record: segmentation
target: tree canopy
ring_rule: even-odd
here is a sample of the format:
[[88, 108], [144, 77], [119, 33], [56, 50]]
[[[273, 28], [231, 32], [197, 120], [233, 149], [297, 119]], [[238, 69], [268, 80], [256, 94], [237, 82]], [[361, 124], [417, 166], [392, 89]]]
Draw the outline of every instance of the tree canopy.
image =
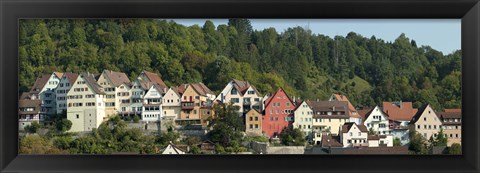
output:
[[457, 108], [461, 106], [461, 50], [446, 55], [428, 46], [418, 46], [415, 41], [402, 34], [391, 43], [375, 37], [367, 38], [353, 32], [332, 38], [321, 34], [312, 33], [308, 28], [292, 27], [280, 32], [272, 28], [254, 31], [248, 19], [230, 19], [227, 24], [215, 26], [212, 22], [207, 20], [203, 25], [184, 26], [169, 20], [143, 19], [29, 19], [20, 21], [19, 30], [19, 73], [20, 93], [29, 90], [38, 75], [55, 71], [78, 72], [86, 71], [97, 73], [105, 69], [125, 72], [133, 79], [143, 70], [149, 70], [160, 74], [168, 85], [177, 85], [190, 82], [204, 82], [209, 88], [219, 93], [231, 78], [250, 81], [262, 94], [274, 92], [278, 87], [283, 87], [290, 95], [306, 99], [326, 99], [333, 91], [345, 94], [354, 105], [373, 106], [384, 101], [412, 101], [417, 107], [424, 103], [430, 103], [437, 111], [446, 108]]

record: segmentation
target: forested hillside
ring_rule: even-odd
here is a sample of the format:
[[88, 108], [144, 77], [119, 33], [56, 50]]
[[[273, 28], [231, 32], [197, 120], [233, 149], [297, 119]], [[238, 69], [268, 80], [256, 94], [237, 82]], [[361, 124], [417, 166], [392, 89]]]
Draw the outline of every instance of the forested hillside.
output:
[[110, 20], [20, 20], [20, 45], [19, 49], [20, 69], [20, 92], [28, 91], [40, 74], [55, 71], [79, 72], [86, 71], [97, 73], [105, 69], [124, 72], [133, 80], [143, 69], [159, 73], [169, 86], [192, 82], [202, 82], [218, 93], [233, 78], [250, 81], [263, 94], [270, 93], [282, 86], [290, 95], [306, 99], [326, 99], [334, 92], [340, 92], [348, 96], [350, 101], [355, 105], [372, 106], [383, 101], [413, 101], [415, 106], [429, 102], [436, 110], [461, 106], [461, 51], [446, 55], [427, 46], [418, 47], [414, 41], [402, 34], [393, 42], [387, 42], [374, 37], [366, 38], [351, 31], [346, 37], [340, 36], [333, 38], [312, 33], [307, 29], [293, 26], [285, 31], [277, 31], [273, 28], [258, 31], [251, 28], [250, 21], [242, 19], [229, 20], [228, 25], [215, 26], [209, 20], [202, 26], [184, 26], [171, 21], [148, 19], [144, 20], [132, 19]]

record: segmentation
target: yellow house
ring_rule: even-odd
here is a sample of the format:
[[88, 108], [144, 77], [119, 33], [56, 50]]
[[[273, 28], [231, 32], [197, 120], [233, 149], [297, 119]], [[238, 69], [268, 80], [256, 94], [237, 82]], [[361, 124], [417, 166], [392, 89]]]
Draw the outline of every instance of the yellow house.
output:
[[350, 122], [350, 119], [348, 106], [348, 102], [344, 101], [306, 101], [311, 108], [313, 112], [312, 131], [313, 142], [318, 145], [320, 145], [322, 137], [322, 134], [326, 134], [339, 135], [341, 128], [345, 123]]
[[202, 83], [196, 84], [188, 84], [182, 95], [181, 100], [181, 109], [180, 116], [177, 120], [177, 124], [201, 124], [200, 108], [212, 104], [215, 97], [214, 93], [207, 87]]
[[462, 118], [461, 109], [447, 109], [443, 112], [438, 113], [438, 115], [443, 125], [443, 132], [445, 135], [447, 139], [447, 146], [451, 146], [454, 142], [455, 143], [461, 144], [462, 140], [461, 130], [462, 128]]
[[257, 136], [261, 136], [262, 134], [262, 114], [260, 113], [255, 109], [251, 109], [248, 113], [247, 111], [245, 118], [246, 118], [246, 134], [248, 135]]
[[98, 84], [102, 87], [103, 87], [106, 94], [105, 103], [105, 114], [108, 116], [119, 114], [117, 113], [121, 111], [121, 104], [120, 106], [121, 101], [126, 99], [125, 96], [128, 97], [131, 95], [126, 91], [120, 91], [120, 88], [123, 83], [130, 84], [130, 81], [125, 73], [112, 71], [108, 70], [104, 70], [99, 77], [97, 81]]

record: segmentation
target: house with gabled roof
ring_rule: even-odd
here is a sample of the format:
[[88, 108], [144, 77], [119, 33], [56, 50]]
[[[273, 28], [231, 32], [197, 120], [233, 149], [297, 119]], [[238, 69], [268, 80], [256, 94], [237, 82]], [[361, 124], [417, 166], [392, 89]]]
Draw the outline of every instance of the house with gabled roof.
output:
[[295, 109], [294, 110], [294, 117], [293, 128], [295, 128], [300, 129], [309, 140], [312, 138], [313, 117], [313, 111], [306, 101], [301, 101], [301, 102], [297, 104]]
[[345, 147], [368, 147], [368, 130], [366, 126], [362, 125], [357, 125], [357, 124], [353, 122], [349, 122], [342, 125], [340, 133], [340, 140], [342, 143], [344, 148]]
[[281, 132], [284, 128], [291, 128], [293, 121], [293, 111], [295, 107], [294, 103], [283, 89], [284, 88], [279, 88], [276, 92], [269, 97], [265, 102], [265, 109], [264, 114], [262, 118], [262, 133], [266, 134], [269, 138], [276, 138]]
[[176, 119], [176, 124], [201, 124], [200, 108], [213, 104], [213, 100], [215, 99], [215, 94], [206, 86], [202, 83], [198, 83], [194, 84], [189, 84], [183, 85], [186, 87], [182, 94], [181, 101], [181, 108], [180, 117]]
[[175, 145], [174, 145], [171, 141], [167, 147], [163, 149], [162, 154], [186, 154], [186, 152]]
[[313, 142], [317, 145], [319, 145], [322, 138], [322, 134], [326, 133], [329, 134], [338, 135], [342, 125], [345, 123], [350, 122], [350, 119], [348, 107], [348, 102], [344, 101], [312, 101], [308, 100], [306, 101], [311, 108], [313, 112], [312, 131], [312, 136]]
[[349, 112], [350, 122], [354, 122], [358, 124], [362, 124], [362, 120], [356, 109], [351, 103], [345, 95], [339, 94], [335, 94], [335, 93], [330, 97], [329, 101], [344, 101], [348, 103], [348, 108]]
[[216, 100], [226, 104], [230, 102], [235, 106], [238, 106], [238, 110], [239, 114], [243, 115], [251, 109], [255, 109], [260, 112], [262, 111], [262, 100], [261, 102], [262, 96], [258, 91], [255, 86], [251, 85], [248, 81], [243, 81], [235, 79], [232, 79], [215, 99]]
[[157, 84], [159, 89], [162, 93], [163, 95], [168, 89], [168, 87], [158, 74], [144, 70], [143, 70], [137, 78], [148, 82], [153, 84]]
[[167, 90], [168, 91], [164, 94], [162, 108], [164, 112], [164, 116], [166, 117], [170, 117], [174, 120], [180, 117], [181, 107], [181, 96], [178, 92], [176, 87], [172, 87]]
[[428, 141], [431, 137], [435, 138], [438, 133], [439, 132], [442, 125], [442, 121], [438, 117], [435, 112], [429, 104], [424, 104], [423, 106], [419, 108], [416, 114], [414, 115], [409, 123], [409, 129], [410, 131], [414, 130], [421, 135]]
[[455, 143], [461, 144], [462, 140], [462, 116], [461, 109], [445, 109], [444, 112], [438, 112], [437, 115], [439, 116], [440, 120], [442, 123], [443, 132], [445, 135], [447, 139], [447, 146], [451, 146], [454, 142]]
[[56, 92], [56, 110], [57, 114], [62, 114], [60, 113], [65, 112], [66, 114], [67, 106], [67, 94], [78, 76], [78, 74], [69, 72], [65, 72], [67, 73], [63, 73], [63, 75], [60, 80], [60, 81], [55, 90]]
[[106, 94], [103, 87], [96, 82], [94, 74], [86, 73], [81, 73], [77, 78], [71, 87], [71, 88], [67, 94], [67, 119], [72, 122], [72, 126], [69, 132], [75, 132], [90, 131], [94, 128], [98, 128], [105, 118], [106, 120], [105, 107], [105, 98]]
[[162, 100], [161, 87], [156, 84], [154, 84], [148, 89], [144, 96], [143, 100], [142, 117], [142, 121], [144, 121], [148, 123], [150, 122], [154, 122], [155, 123], [160, 121], [163, 116], [162, 104]]
[[42, 108], [43, 101], [38, 99], [35, 95], [28, 93], [23, 93], [18, 103], [18, 124], [19, 130], [24, 130], [24, 127], [34, 122], [41, 123], [45, 120], [45, 113], [43, 109]]
[[365, 125], [369, 130], [371, 129], [377, 134], [381, 135], [390, 134], [389, 121], [389, 115], [382, 111], [382, 109], [378, 106], [376, 106], [372, 109], [367, 113], [366, 113], [363, 121], [363, 125]]
[[44, 74], [37, 78], [31, 90], [30, 91], [31, 94], [33, 94], [37, 95], [39, 99], [43, 101], [42, 107], [46, 114], [50, 116], [54, 115], [57, 113], [56, 108], [56, 94], [55, 90], [57, 87], [63, 74], [64, 73], [54, 72], [50, 74]]
[[391, 120], [390, 127], [392, 129], [397, 128], [397, 126], [408, 126], [408, 124], [413, 117], [417, 111], [417, 109], [413, 108], [412, 103], [413, 102], [405, 102], [400, 101], [396, 102], [383, 102], [383, 111], [387, 114], [389, 115], [389, 119]]
[[121, 102], [120, 98], [118, 95], [122, 96], [126, 96], [127, 93], [128, 95], [128, 91], [119, 91], [121, 85], [125, 83], [130, 85], [130, 81], [128, 77], [125, 73], [108, 70], [104, 70], [100, 75], [97, 80], [97, 82], [100, 86], [104, 88], [104, 92], [106, 93], [106, 97], [105, 101], [106, 103], [105, 107], [106, 115], [108, 116], [117, 115], [121, 110], [120, 102]]
[[250, 111], [246, 113], [245, 117], [246, 121], [245, 122], [246, 126], [245, 127], [245, 131], [247, 135], [256, 136], [261, 136], [262, 134], [262, 114], [255, 109], [251, 109]]

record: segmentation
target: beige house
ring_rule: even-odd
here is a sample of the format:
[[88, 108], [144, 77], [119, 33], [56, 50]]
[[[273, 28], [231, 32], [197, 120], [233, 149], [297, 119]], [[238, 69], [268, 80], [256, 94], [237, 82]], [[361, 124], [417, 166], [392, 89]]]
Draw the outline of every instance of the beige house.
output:
[[293, 128], [296, 128], [301, 130], [308, 139], [311, 139], [312, 135], [313, 117], [313, 111], [307, 103], [308, 102], [302, 101], [294, 110], [294, 117]]
[[262, 134], [262, 114], [260, 113], [255, 109], [251, 109], [248, 113], [247, 111], [245, 118], [246, 118], [246, 133], [247, 135], [256, 136], [261, 136]]
[[330, 101], [344, 101], [348, 103], [348, 107], [350, 119], [350, 122], [354, 122], [358, 124], [358, 125], [362, 124], [362, 120], [363, 121], [361, 117], [356, 109], [351, 103], [345, 95], [339, 94], [332, 94], [332, 95], [329, 100]]
[[94, 128], [98, 128], [98, 127], [103, 121], [106, 117], [105, 112], [105, 93], [102, 88], [95, 80], [94, 75], [87, 73], [81, 73], [77, 78], [72, 86], [70, 90], [67, 94], [67, 119], [72, 122], [72, 126], [70, 132], [90, 131]]
[[106, 95], [105, 102], [105, 114], [108, 116], [116, 115], [117, 114], [121, 111], [120, 100], [120, 96], [118, 97], [116, 96], [125, 94], [125, 91], [120, 91], [120, 86], [124, 83], [130, 84], [130, 81], [125, 73], [112, 71], [108, 70], [104, 70], [99, 77], [97, 81], [98, 84], [103, 88]]
[[369, 135], [368, 138], [368, 147], [393, 147], [393, 135]]
[[177, 89], [172, 87], [173, 88], [169, 88], [163, 97], [163, 103], [162, 105], [165, 117], [171, 117], [174, 119], [175, 119], [180, 116], [181, 108], [181, 96], [177, 91]]
[[318, 145], [320, 145], [323, 133], [335, 135], [339, 135], [342, 125], [350, 121], [348, 106], [348, 102], [342, 101], [306, 101], [311, 108], [313, 112], [312, 130], [313, 142]]
[[409, 130], [414, 130], [424, 137], [427, 141], [431, 138], [429, 137], [433, 137], [435, 138], [438, 133], [439, 132], [442, 125], [441, 121], [436, 114], [429, 104], [426, 104], [419, 108], [417, 112], [413, 117], [409, 124]]
[[368, 142], [368, 130], [366, 126], [362, 125], [357, 125], [357, 124], [353, 122], [348, 122], [350, 123], [345, 123], [342, 127], [340, 135], [340, 140], [342, 143], [344, 148], [345, 147], [368, 147], [369, 143]]
[[447, 146], [451, 146], [454, 142], [455, 143], [461, 144], [462, 140], [461, 130], [462, 128], [462, 118], [461, 109], [457, 109], [455, 110], [449, 109], [451, 110], [445, 110], [445, 112], [439, 112], [438, 115], [442, 123], [443, 128], [443, 132], [445, 135], [447, 139]]

